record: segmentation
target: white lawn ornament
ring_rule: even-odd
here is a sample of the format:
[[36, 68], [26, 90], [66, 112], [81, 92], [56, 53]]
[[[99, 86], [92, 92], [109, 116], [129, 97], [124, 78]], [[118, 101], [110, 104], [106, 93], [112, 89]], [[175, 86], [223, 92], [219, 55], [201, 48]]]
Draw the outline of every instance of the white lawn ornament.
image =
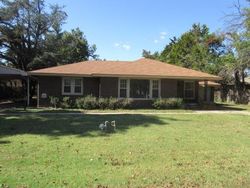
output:
[[115, 120], [113, 121], [111, 121], [111, 125], [113, 128], [114, 131], [116, 128], [116, 124]]
[[108, 127], [107, 123], [108, 125], [109, 121], [105, 121], [104, 124], [102, 122], [99, 126], [99, 127], [102, 131], [107, 130], [107, 125]]

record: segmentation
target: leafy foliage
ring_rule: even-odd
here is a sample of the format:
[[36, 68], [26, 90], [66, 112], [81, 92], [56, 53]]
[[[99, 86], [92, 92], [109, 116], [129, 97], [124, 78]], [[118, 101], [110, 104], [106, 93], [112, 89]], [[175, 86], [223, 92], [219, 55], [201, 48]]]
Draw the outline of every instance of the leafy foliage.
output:
[[98, 106], [97, 98], [92, 96], [93, 95], [87, 95], [89, 96], [78, 98], [76, 100], [76, 106], [81, 109], [86, 109], [90, 110], [92, 109], [96, 109]]
[[70, 98], [71, 97], [63, 97], [61, 104], [60, 102], [61, 107], [65, 109], [73, 107], [72, 106], [72, 102]]
[[[234, 87], [235, 103], [248, 103], [248, 97], [246, 94], [246, 90], [245, 77], [247, 77], [247, 71], [250, 67], [250, 11], [250, 7], [242, 8], [239, 4], [234, 7], [236, 7], [237, 13], [228, 17], [232, 18], [229, 26], [229, 31], [225, 35], [228, 41], [228, 46], [234, 53], [234, 59], [233, 63], [229, 64], [227, 73], [231, 76]], [[248, 0], [249, 4], [250, 1]]]
[[211, 73], [218, 74], [218, 65], [222, 66], [221, 62], [219, 59], [221, 55], [225, 53], [226, 49], [223, 43], [224, 38], [213, 33], [209, 33], [209, 29], [206, 25], [194, 24], [190, 30], [182, 35], [178, 38], [174, 37], [170, 40], [170, 42], [164, 49], [161, 53], [157, 52], [151, 54], [150, 52], [143, 50], [143, 56], [154, 59], [158, 59], [162, 61], [181, 66]]
[[103, 110], [108, 108], [109, 104], [109, 99], [107, 98], [99, 98], [98, 100], [98, 104], [99, 108]]
[[165, 99], [158, 99], [154, 101], [153, 106], [154, 108], [159, 109], [166, 109], [181, 108], [183, 105], [183, 99], [179, 98], [167, 98]]
[[69, 32], [65, 31], [61, 33], [57, 34], [56, 33], [48, 34], [46, 37], [44, 53], [40, 56], [36, 57], [29, 67], [32, 69], [36, 69], [48, 67], [52, 66], [68, 64], [87, 60], [91, 57], [92, 58], [97, 58], [97, 55], [95, 55], [96, 47], [95, 45], [91, 46], [89, 46], [88, 42], [82, 31], [78, 28], [74, 29]]
[[91, 96], [93, 95], [87, 95], [89, 96], [77, 98], [75, 101], [75, 106], [80, 109], [84, 109], [88, 110], [95, 109], [103, 109], [101, 110], [108, 109], [114, 110], [117, 109], [126, 109], [131, 107], [132, 101], [128, 99], [123, 99], [119, 100], [116, 98], [111, 98], [113, 97], [107, 98], [98, 98]]
[[18, 0], [14, 1], [10, 0], [0, 0], [1, 5], [0, 10], [0, 57], [2, 61], [19, 69], [26, 70], [32, 70], [38, 68], [53, 66], [61, 64], [71, 63], [77, 61], [85, 60], [91, 57], [95, 58], [94, 51], [95, 53], [96, 47], [94, 46], [89, 46], [85, 37], [79, 29], [73, 30], [71, 32], [61, 31], [61, 27], [67, 18], [67, 14], [63, 11], [63, 7], [56, 5], [47, 6], [44, 0]]
[[49, 98], [50, 100], [50, 104], [55, 108], [57, 108], [59, 104], [59, 98], [54, 96], [50, 96]]

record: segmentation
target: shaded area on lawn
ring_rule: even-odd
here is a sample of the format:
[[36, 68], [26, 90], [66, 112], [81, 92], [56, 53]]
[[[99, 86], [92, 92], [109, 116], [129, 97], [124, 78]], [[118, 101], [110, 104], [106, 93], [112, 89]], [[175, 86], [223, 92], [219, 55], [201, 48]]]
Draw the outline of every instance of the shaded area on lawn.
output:
[[157, 116], [149, 115], [131, 114], [109, 115], [87, 115], [87, 114], [75, 116], [68, 115], [62, 116], [48, 116], [38, 115], [32, 114], [34, 115], [10, 116], [4, 116], [0, 117], [0, 138], [7, 136], [29, 134], [41, 135], [54, 136], [55, 138], [58, 136], [74, 135], [83, 136], [95, 137], [96, 136], [110, 136], [108, 134], [101, 132], [99, 128], [99, 124], [107, 120], [110, 121], [115, 120], [117, 125], [117, 132], [125, 132], [130, 128], [138, 126], [147, 127], [151, 125], [167, 125], [169, 121], [180, 121], [177, 119], [169, 117], [162, 120]]
[[248, 105], [244, 105], [228, 104], [219, 103], [215, 103], [213, 104], [206, 104], [198, 106], [190, 106], [186, 109], [197, 110], [204, 110], [209, 111], [209, 110], [226, 111], [246, 111], [250, 109], [250, 107]]

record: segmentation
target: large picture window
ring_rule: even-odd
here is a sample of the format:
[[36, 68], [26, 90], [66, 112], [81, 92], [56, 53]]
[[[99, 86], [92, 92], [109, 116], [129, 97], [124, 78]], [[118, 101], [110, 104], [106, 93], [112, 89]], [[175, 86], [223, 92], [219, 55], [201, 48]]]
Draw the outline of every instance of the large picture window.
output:
[[160, 98], [160, 80], [141, 79], [126, 79], [122, 78], [120, 79], [119, 80], [119, 87], [118, 91], [119, 95], [117, 95], [121, 98], [143, 99], [145, 99]]
[[62, 94], [65, 95], [82, 95], [83, 91], [83, 89], [82, 78], [63, 78], [62, 81]]
[[130, 97], [133, 98], [150, 98], [150, 82], [151, 81], [147, 80], [131, 79], [130, 82]]
[[187, 99], [194, 99], [195, 97], [195, 83], [192, 81], [185, 81], [184, 84], [184, 98]]

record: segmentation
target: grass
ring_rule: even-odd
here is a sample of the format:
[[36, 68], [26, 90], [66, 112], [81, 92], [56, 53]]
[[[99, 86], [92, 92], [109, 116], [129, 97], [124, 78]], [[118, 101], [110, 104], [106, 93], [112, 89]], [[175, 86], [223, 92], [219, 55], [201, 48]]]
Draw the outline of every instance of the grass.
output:
[[23, 109], [25, 108], [8, 108], [0, 109], [0, 113], [87, 113], [91, 112], [96, 113], [94, 112], [101, 113], [107, 113], [120, 112], [139, 113], [148, 113], [146, 112], [155, 113], [174, 112], [192, 112], [192, 110], [184, 109], [168, 109], [164, 110], [152, 109], [121, 109], [111, 110], [107, 109], [103, 110], [99, 109], [93, 110], [73, 109], [68, 109], [56, 108], [58, 109], [46, 107], [40, 108], [34, 108], [30, 107], [30, 108]]
[[[247, 187], [250, 183], [250, 117], [242, 115], [160, 115], [141, 115], [137, 114], [117, 115], [80, 115], [74, 116], [70, 115], [60, 116], [52, 115], [48, 116], [36, 114], [18, 116], [12, 115], [0, 116], [0, 187], [57, 187], [177, 187]], [[116, 120], [118, 129], [115, 133], [103, 133], [98, 130], [98, 124], [106, 120]]]
[[192, 106], [188, 107], [185, 109], [165, 109], [161, 110], [155, 109], [125, 109], [107, 110], [109, 109], [102, 110], [98, 109], [94, 110], [72, 109], [68, 109], [56, 108], [58, 109], [47, 107], [38, 108], [30, 107], [25, 109], [20, 107], [16, 108], [4, 108], [0, 109], [0, 113], [52, 113], [111, 113], [118, 112], [139, 113], [182, 113], [186, 112], [190, 113], [195, 111], [204, 110], [210, 110], [231, 111], [231, 110], [238, 111], [249, 111], [250, 113], [250, 105], [242, 105], [230, 103], [215, 103], [215, 104], [196, 106]]

